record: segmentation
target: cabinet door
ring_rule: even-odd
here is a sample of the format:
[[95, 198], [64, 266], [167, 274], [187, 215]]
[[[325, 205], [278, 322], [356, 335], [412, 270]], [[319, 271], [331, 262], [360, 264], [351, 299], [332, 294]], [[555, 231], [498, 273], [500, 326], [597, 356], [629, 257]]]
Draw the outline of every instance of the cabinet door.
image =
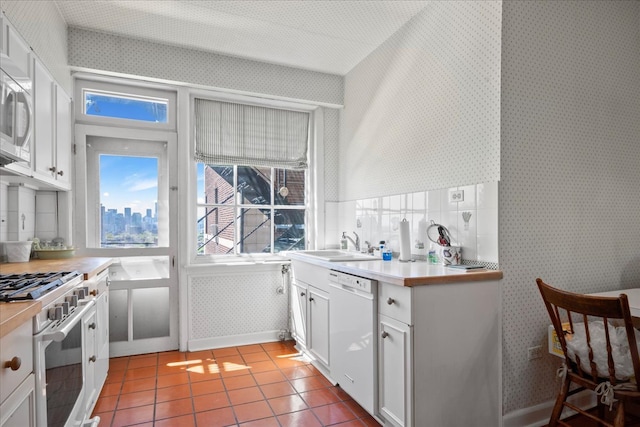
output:
[[[15, 77], [30, 77], [30, 47], [20, 36], [16, 30], [9, 24], [5, 17], [0, 17], [0, 25], [2, 28], [2, 33], [0, 37], [0, 45], [2, 49], [3, 61], [3, 68]], [[4, 57], [8, 59], [7, 61]]]
[[379, 379], [378, 398], [379, 414], [394, 426], [405, 427], [412, 426], [412, 396], [411, 377], [412, 373], [411, 346], [412, 331], [410, 326], [380, 314], [379, 325]]
[[0, 427], [36, 427], [35, 414], [35, 383], [34, 374], [30, 374], [0, 406]]
[[35, 172], [45, 177], [49, 177], [53, 178], [53, 167], [54, 119], [54, 85], [53, 80], [45, 69], [38, 60], [34, 60], [34, 143], [33, 162]]
[[309, 286], [308, 290], [309, 298], [308, 316], [309, 320], [309, 333], [307, 345], [310, 352], [327, 367], [329, 367], [329, 294], [314, 287]]
[[68, 95], [63, 91], [61, 87], [56, 86], [56, 123], [55, 162], [56, 170], [55, 175], [59, 185], [66, 186], [70, 186], [70, 176], [71, 148], [71, 101]]
[[292, 329], [292, 336], [296, 341], [298, 346], [306, 347], [307, 327], [307, 288], [305, 285], [293, 282], [291, 286], [291, 307]]
[[109, 330], [108, 326], [109, 318], [109, 310], [108, 293], [106, 292], [98, 296], [96, 303], [96, 356], [97, 358], [95, 370], [95, 386], [99, 394], [106, 379], [109, 363]]
[[96, 379], [95, 375], [96, 371], [97, 354], [96, 347], [96, 331], [97, 325], [96, 314], [96, 310], [93, 310], [84, 316], [83, 323], [83, 335], [85, 354], [83, 354], [86, 363], [85, 380], [85, 413], [90, 414], [97, 400], [98, 394], [96, 387]]

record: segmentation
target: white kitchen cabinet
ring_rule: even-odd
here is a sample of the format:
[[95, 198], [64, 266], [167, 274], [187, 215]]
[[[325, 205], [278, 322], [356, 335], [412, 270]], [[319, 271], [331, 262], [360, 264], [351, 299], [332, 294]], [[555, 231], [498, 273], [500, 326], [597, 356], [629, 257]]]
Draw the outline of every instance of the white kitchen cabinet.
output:
[[85, 356], [89, 361], [86, 378], [85, 412], [88, 416], [92, 413], [107, 376], [109, 363], [109, 303], [108, 298], [109, 270], [107, 269], [95, 276], [86, 280], [83, 284], [91, 289], [90, 294], [96, 297], [95, 311], [84, 319], [84, 330], [87, 341], [86, 349], [92, 349]]
[[35, 376], [32, 372], [27, 377], [0, 406], [0, 427], [36, 427], [35, 412]]
[[313, 364], [322, 372], [328, 376], [330, 367], [329, 352], [329, 309], [330, 305], [329, 292], [328, 269], [304, 262], [295, 260], [292, 262], [293, 276], [291, 297], [293, 322], [292, 332], [299, 350], [310, 355]]
[[444, 427], [501, 425], [500, 369], [501, 365], [501, 318], [499, 281], [479, 281], [406, 287], [380, 282], [378, 289], [379, 326], [378, 353], [378, 416], [392, 426], [439, 426]]
[[35, 178], [57, 189], [70, 190], [71, 138], [71, 131], [72, 113], [70, 97], [64, 91], [54, 80], [38, 59], [33, 59], [34, 78], [34, 140], [32, 157], [33, 169]]
[[292, 282], [290, 296], [291, 304], [291, 311], [292, 329], [291, 331], [292, 335], [300, 349], [306, 349], [307, 323], [307, 286], [303, 283]]
[[33, 371], [33, 342], [31, 321], [27, 321], [0, 339], [0, 360], [2, 364], [0, 371], [0, 427], [20, 427], [35, 426], [35, 383]]
[[21, 37], [12, 25], [8, 21], [4, 15], [0, 15], [0, 24], [1, 28], [0, 37], [0, 48], [2, 68], [9, 67], [9, 74], [18, 77], [30, 77], [30, 58], [31, 50], [29, 46]]
[[378, 405], [380, 414], [396, 426], [407, 426], [411, 425], [408, 415], [411, 411], [412, 396], [411, 379], [412, 372], [411, 353], [411, 326], [386, 316], [380, 314], [379, 321], [378, 360], [379, 377], [378, 394]]
[[34, 88], [34, 121], [32, 162], [35, 173], [43, 177], [51, 176], [54, 138], [54, 104], [55, 88], [53, 79], [44, 67], [38, 60], [34, 58], [33, 63], [34, 74], [33, 78]]
[[327, 367], [329, 367], [329, 294], [313, 286], [309, 286], [308, 291], [309, 298], [308, 313], [308, 321], [309, 333], [307, 343], [308, 350], [314, 357], [320, 361]]

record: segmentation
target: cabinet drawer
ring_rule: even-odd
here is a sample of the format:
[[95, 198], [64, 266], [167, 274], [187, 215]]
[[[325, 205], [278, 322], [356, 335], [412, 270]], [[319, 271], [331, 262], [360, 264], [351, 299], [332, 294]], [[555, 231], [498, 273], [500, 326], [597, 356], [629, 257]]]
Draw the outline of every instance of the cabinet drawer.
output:
[[[13, 391], [17, 387], [22, 383], [33, 370], [33, 359], [32, 322], [26, 322], [5, 336], [0, 341], [0, 402], [3, 402]], [[19, 368], [14, 371], [10, 367], [5, 367], [6, 362], [11, 362], [14, 357], [19, 358], [21, 363]]]
[[382, 314], [407, 324], [408, 325], [412, 325], [411, 314], [411, 288], [383, 283], [380, 283], [378, 287], [379, 307], [379, 312]]
[[296, 260], [292, 260], [292, 266], [294, 281], [297, 282], [303, 282], [314, 286], [326, 292], [329, 292], [329, 269], [308, 263]]

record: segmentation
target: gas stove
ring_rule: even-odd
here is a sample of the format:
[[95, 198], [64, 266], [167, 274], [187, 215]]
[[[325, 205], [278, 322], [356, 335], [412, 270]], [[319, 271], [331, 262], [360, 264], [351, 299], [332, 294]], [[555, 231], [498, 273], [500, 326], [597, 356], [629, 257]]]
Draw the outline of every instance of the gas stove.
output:
[[71, 272], [30, 273], [6, 275], [0, 275], [0, 301], [10, 302], [10, 301], [33, 300], [39, 299], [48, 293], [82, 275], [76, 271]]

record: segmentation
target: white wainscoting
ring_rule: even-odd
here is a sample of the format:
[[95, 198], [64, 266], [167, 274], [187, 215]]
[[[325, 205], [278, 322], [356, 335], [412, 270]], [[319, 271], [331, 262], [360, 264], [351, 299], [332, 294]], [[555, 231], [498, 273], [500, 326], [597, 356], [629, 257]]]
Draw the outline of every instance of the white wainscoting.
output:
[[289, 336], [288, 275], [282, 275], [282, 263], [273, 264], [209, 266], [193, 268], [187, 275], [186, 310], [182, 311], [181, 317], [187, 333], [187, 349], [191, 351], [280, 340]]

